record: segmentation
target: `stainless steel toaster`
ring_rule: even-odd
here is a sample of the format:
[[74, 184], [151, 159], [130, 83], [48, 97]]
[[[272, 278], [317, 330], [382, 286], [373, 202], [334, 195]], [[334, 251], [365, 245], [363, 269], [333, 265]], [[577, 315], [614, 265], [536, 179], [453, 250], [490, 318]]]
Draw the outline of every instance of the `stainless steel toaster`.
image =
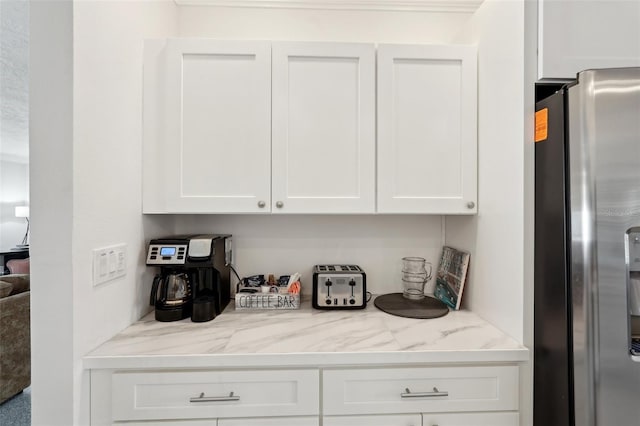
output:
[[313, 275], [313, 292], [312, 303], [314, 308], [319, 309], [362, 309], [366, 307], [367, 300], [366, 283], [366, 276], [364, 271], [357, 265], [315, 265]]

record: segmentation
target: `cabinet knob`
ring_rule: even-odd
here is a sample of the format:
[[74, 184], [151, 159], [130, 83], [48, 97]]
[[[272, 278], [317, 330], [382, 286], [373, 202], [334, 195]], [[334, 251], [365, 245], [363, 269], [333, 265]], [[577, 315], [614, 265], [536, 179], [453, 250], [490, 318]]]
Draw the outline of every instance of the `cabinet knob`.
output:
[[471, 201], [469, 202], [468, 202], [466, 206], [467, 206], [468, 209], [473, 209], [475, 207], [475, 203]]
[[266, 205], [267, 204], [263, 201], [259, 201], [257, 205], [258, 205], [259, 208], [264, 208]]
[[285, 204], [281, 201], [277, 201], [276, 203], [276, 207], [278, 208], [282, 208], [284, 205]]

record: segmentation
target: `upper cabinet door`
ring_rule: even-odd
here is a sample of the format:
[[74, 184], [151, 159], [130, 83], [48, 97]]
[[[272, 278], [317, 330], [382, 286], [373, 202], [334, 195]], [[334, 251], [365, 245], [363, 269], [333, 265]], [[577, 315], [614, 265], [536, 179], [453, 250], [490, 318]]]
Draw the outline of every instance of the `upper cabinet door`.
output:
[[145, 62], [145, 99], [144, 212], [209, 213], [241, 213], [270, 211], [270, 145], [271, 71], [270, 42], [239, 42], [198, 39], [173, 39], [166, 42], [166, 47], [154, 57], [152, 44]]
[[477, 54], [475, 46], [429, 46], [379, 45], [378, 53], [378, 213], [472, 214], [477, 212]]
[[375, 47], [371, 44], [327, 43], [273, 43], [272, 178], [272, 212], [281, 213], [373, 213], [375, 209]]

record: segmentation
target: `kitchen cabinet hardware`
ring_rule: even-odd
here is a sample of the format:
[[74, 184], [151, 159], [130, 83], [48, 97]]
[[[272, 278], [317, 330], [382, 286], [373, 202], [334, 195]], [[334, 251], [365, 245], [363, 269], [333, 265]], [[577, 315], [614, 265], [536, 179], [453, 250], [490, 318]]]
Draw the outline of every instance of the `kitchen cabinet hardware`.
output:
[[264, 208], [266, 205], [267, 204], [263, 201], [259, 201], [258, 203], [258, 207], [260, 208]]
[[437, 387], [433, 387], [433, 392], [411, 392], [409, 388], [406, 388], [404, 393], [401, 393], [401, 398], [417, 398], [440, 397], [445, 397], [449, 396], [448, 391], [438, 391]]
[[209, 402], [219, 402], [236, 401], [240, 401], [240, 396], [234, 396], [234, 392], [230, 392], [229, 396], [213, 397], [205, 397], [203, 391], [198, 397], [194, 397], [190, 398], [190, 403]]
[[284, 205], [285, 204], [281, 201], [277, 201], [279, 202], [276, 202], [276, 207], [278, 208], [282, 208]]
[[473, 202], [468, 202], [467, 204], [467, 208], [469, 209], [473, 209], [475, 207], [475, 203]]

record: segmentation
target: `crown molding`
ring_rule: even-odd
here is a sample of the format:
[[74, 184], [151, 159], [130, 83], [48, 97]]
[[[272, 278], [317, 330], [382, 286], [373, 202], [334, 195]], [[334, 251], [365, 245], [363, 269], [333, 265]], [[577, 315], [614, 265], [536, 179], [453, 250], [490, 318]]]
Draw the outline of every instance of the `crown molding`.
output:
[[484, 0], [174, 0], [178, 6], [208, 6], [250, 8], [277, 8], [343, 10], [384, 11], [419, 12], [474, 13]]

